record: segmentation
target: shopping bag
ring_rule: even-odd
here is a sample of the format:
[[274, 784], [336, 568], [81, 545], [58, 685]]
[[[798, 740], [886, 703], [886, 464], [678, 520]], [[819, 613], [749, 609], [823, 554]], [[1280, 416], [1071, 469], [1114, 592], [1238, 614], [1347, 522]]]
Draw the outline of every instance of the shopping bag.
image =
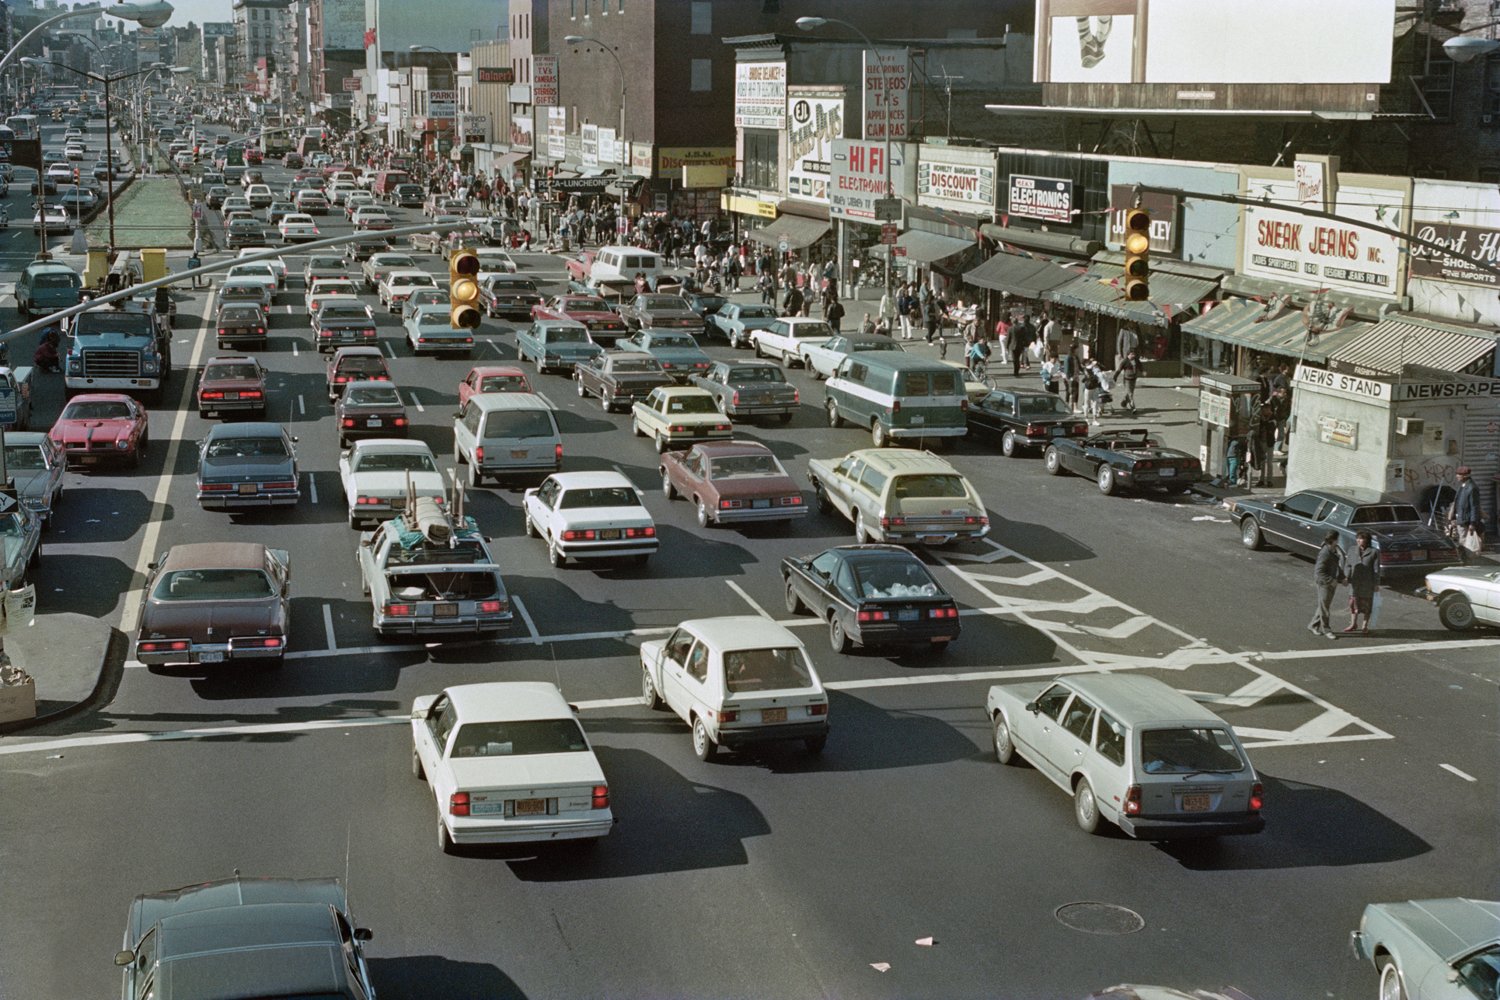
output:
[[1372, 599], [1371, 608], [1370, 613], [1368, 617], [1367, 628], [1374, 629], [1377, 625], [1381, 612], [1383, 601], [1380, 591], [1377, 589]]
[[1473, 528], [1471, 527], [1465, 529], [1460, 542], [1463, 548], [1471, 552], [1476, 553], [1480, 552], [1483, 547], [1482, 538], [1479, 532]]

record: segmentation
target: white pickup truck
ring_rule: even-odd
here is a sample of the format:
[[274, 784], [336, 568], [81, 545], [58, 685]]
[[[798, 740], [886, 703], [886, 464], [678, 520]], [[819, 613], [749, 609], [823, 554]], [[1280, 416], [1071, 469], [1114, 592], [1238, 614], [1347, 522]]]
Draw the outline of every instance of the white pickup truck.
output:
[[0, 367], [0, 429], [7, 431], [25, 430], [29, 426], [32, 400], [32, 367], [22, 367], [18, 368]]

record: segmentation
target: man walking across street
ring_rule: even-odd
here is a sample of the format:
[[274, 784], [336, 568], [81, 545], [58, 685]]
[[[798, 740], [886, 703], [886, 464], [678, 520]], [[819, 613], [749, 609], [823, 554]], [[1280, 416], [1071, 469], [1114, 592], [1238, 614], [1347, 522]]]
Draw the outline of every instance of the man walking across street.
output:
[[1134, 394], [1141, 369], [1141, 364], [1135, 350], [1131, 350], [1122, 357], [1114, 373], [1115, 382], [1122, 387], [1122, 394], [1119, 403], [1120, 409], [1129, 411], [1131, 416], [1135, 416], [1136, 408]]
[[1022, 369], [1025, 352], [1030, 346], [1034, 333], [1029, 317], [1023, 314], [1019, 321], [1011, 328], [1008, 346], [1012, 364], [1013, 377], [1019, 378]]
[[1484, 530], [1477, 486], [1472, 481], [1471, 468], [1465, 465], [1457, 468], [1455, 472], [1457, 481], [1454, 509], [1454, 516], [1459, 532], [1460, 543], [1466, 549], [1475, 553], [1482, 549]]
[[1314, 571], [1316, 598], [1314, 617], [1308, 626], [1309, 631], [1335, 640], [1336, 634], [1331, 630], [1330, 619], [1332, 605], [1342, 576], [1343, 556], [1338, 544], [1339, 536], [1337, 532], [1329, 530], [1326, 534], [1315, 558]]

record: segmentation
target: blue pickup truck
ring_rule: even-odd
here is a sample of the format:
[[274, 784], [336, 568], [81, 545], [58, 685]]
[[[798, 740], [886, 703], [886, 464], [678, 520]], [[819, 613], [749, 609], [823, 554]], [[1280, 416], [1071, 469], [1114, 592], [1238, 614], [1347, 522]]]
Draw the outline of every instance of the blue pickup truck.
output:
[[540, 373], [551, 370], [569, 373], [578, 362], [603, 354], [603, 349], [590, 338], [588, 328], [578, 321], [553, 319], [536, 320], [530, 327], [517, 330], [516, 343], [519, 361], [532, 360]]

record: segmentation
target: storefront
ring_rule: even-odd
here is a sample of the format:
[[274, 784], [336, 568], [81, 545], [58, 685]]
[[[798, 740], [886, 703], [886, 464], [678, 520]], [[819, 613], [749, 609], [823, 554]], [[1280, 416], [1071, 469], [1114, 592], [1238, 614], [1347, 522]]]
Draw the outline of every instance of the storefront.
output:
[[781, 255], [792, 254], [806, 261], [822, 261], [833, 254], [832, 228], [826, 205], [798, 199], [784, 199], [778, 207], [779, 213], [774, 221], [759, 229], [746, 234], [751, 240], [769, 247]]
[[1072, 281], [1084, 272], [1081, 265], [1040, 256], [1029, 256], [1000, 250], [975, 268], [964, 273], [963, 280], [967, 285], [984, 290], [991, 296], [986, 315], [1014, 320], [1024, 313], [1035, 315], [1040, 312], [1041, 302], [1049, 292]]
[[777, 217], [777, 200], [758, 191], [730, 188], [726, 188], [720, 194], [720, 208], [729, 218], [732, 233], [738, 238], [746, 237], [754, 231], [762, 228]]
[[1311, 309], [1297, 308], [1291, 296], [1273, 296], [1263, 301], [1234, 297], [1218, 304], [1181, 325], [1182, 359], [1194, 372], [1249, 377], [1272, 366], [1305, 364], [1325, 366], [1331, 354], [1361, 340], [1373, 326], [1341, 311], [1315, 318]]
[[[902, 238], [930, 259], [922, 264], [908, 263], [904, 275], [910, 280], [923, 280], [952, 301], [960, 295], [963, 274], [978, 264], [978, 249], [982, 227], [994, 223], [997, 206], [997, 155], [995, 149], [927, 143], [920, 145], [915, 184], [916, 205], [906, 212], [907, 231]], [[957, 253], [959, 241], [975, 252], [967, 257]], [[931, 235], [945, 238], [934, 241]]]

